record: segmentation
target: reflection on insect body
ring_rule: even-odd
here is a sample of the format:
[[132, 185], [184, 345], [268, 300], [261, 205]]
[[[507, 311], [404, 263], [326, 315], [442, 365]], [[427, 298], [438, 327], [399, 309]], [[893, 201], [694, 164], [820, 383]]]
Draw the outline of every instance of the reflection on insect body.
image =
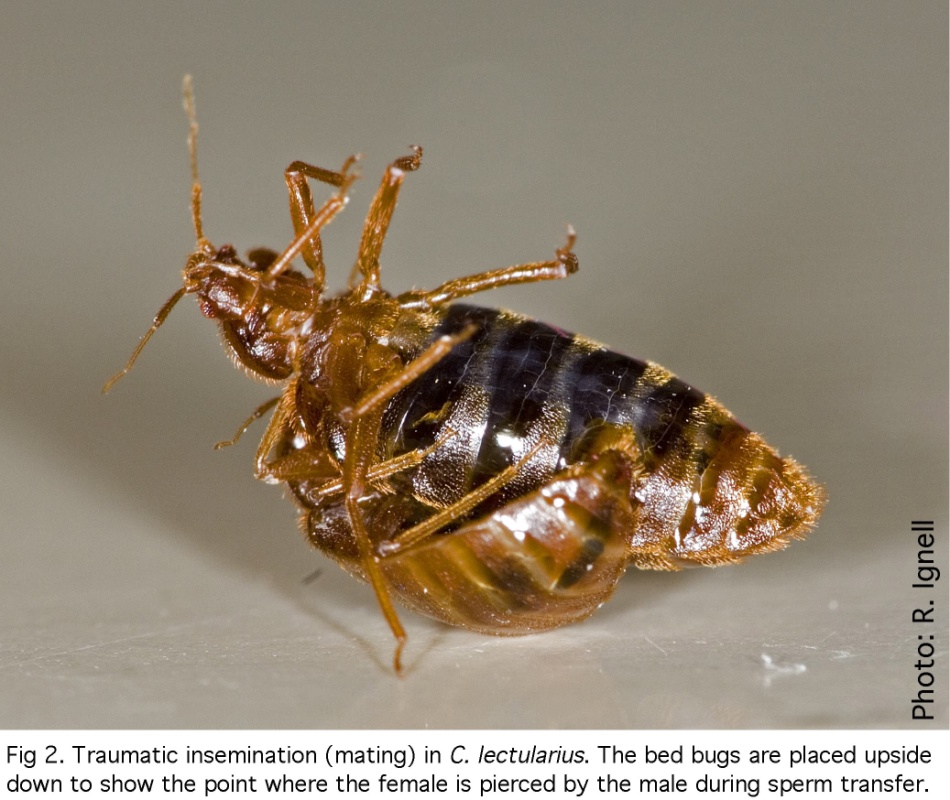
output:
[[[196, 123], [189, 85], [185, 90], [192, 128], [193, 216], [198, 245], [184, 268], [183, 287], [165, 304], [125, 368], [105, 388], [130, 369], [145, 343], [181, 297], [194, 293], [204, 315], [218, 322], [233, 360], [260, 379], [283, 384], [280, 395], [257, 409], [243, 427], [274, 409], [255, 458], [257, 477], [288, 484], [303, 509], [302, 524], [310, 542], [354, 575], [370, 583], [397, 641], [396, 671], [405, 637], [392, 597], [429, 616], [486, 633], [505, 635], [551, 629], [589, 616], [609, 597], [627, 567], [673, 570], [692, 565], [715, 566], [783, 547], [810, 531], [822, 510], [824, 493], [797, 463], [779, 455], [717, 403], [657, 365], [618, 355], [590, 341], [518, 315], [450, 302], [493, 287], [565, 277], [577, 270], [573, 230], [553, 258], [449, 281], [432, 290], [390, 295], [380, 285], [379, 256], [403, 178], [420, 165], [421, 148], [389, 165], [368, 214], [350, 288], [337, 296], [325, 296], [321, 230], [343, 207], [354, 175], [352, 158], [337, 173], [296, 161], [285, 171], [295, 238], [283, 253], [255, 249], [242, 261], [231, 246], [215, 248], [203, 236], [195, 152]], [[312, 201], [310, 180], [328, 184], [337, 191], [317, 209]], [[308, 266], [309, 276], [290, 268], [298, 256]]]

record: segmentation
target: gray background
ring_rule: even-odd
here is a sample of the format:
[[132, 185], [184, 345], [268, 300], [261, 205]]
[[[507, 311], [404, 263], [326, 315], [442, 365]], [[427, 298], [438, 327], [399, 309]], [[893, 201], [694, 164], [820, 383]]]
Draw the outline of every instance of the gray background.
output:
[[[4, 3], [0, 30], [3, 288], [0, 294], [0, 526], [0, 726], [21, 727], [909, 727], [918, 633], [910, 611], [930, 596], [911, 590], [916, 553], [910, 519], [937, 519], [942, 564], [947, 563], [947, 12], [945, 3], [490, 3], [308, 3]], [[236, 449], [211, 451], [270, 391], [233, 370], [192, 301], [178, 307], [130, 375], [105, 399], [98, 394], [176, 284], [192, 239], [181, 78], [187, 70], [196, 77], [206, 232], [216, 244], [283, 246], [291, 237], [282, 169], [296, 157], [333, 168], [354, 150], [366, 155], [350, 206], [326, 236], [331, 286], [342, 287], [356, 251], [363, 215], [384, 165], [416, 141], [426, 147], [425, 165], [407, 181], [384, 253], [384, 282], [396, 290], [549, 255], [573, 222], [582, 271], [568, 282], [495, 291], [481, 302], [514, 308], [660, 363], [712, 394], [782, 451], [802, 460], [827, 487], [831, 504], [811, 540], [736, 568], [675, 574], [629, 574], [614, 599], [586, 624], [521, 640], [491, 639], [403, 614], [410, 636], [403, 680], [389, 671], [393, 642], [370, 593], [306, 548], [282, 490], [253, 481], [250, 463], [261, 424]], [[938, 597], [938, 725], [947, 725], [946, 601]]]

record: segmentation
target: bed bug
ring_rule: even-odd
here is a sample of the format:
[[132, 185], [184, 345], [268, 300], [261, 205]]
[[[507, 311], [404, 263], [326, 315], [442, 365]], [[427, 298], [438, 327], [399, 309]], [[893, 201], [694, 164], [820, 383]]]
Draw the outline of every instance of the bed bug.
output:
[[[370, 584], [397, 643], [393, 659], [397, 673], [406, 636], [392, 598], [430, 617], [488, 634], [515, 635], [550, 629], [586, 618], [608, 599], [627, 567], [673, 571], [692, 565], [717, 566], [783, 547], [815, 526], [825, 493], [794, 460], [779, 455], [711, 398], [656, 364], [617, 354], [597, 343], [513, 313], [452, 302], [495, 287], [563, 278], [577, 271], [573, 229], [552, 259], [485, 272], [393, 296], [381, 287], [379, 257], [401, 185], [422, 160], [419, 146], [388, 166], [369, 210], [349, 288], [327, 297], [321, 231], [344, 207], [356, 171], [353, 156], [337, 172], [294, 161], [285, 172], [295, 237], [283, 252], [254, 249], [242, 260], [231, 245], [215, 248], [203, 235], [196, 149], [197, 125], [189, 79], [185, 81], [196, 249], [185, 263], [182, 287], [164, 304], [124, 368], [105, 385], [105, 392], [130, 369], [144, 346], [183, 295], [194, 294], [204, 315], [217, 323], [231, 358], [255, 378], [283, 386], [278, 396], [260, 406], [225, 445], [233, 443], [253, 421], [273, 412], [255, 456], [255, 475], [264, 481], [287, 484], [302, 509], [301, 525], [309, 541], [350, 573]], [[320, 207], [313, 205], [311, 180], [336, 190]], [[290, 267], [299, 256], [308, 273]]]

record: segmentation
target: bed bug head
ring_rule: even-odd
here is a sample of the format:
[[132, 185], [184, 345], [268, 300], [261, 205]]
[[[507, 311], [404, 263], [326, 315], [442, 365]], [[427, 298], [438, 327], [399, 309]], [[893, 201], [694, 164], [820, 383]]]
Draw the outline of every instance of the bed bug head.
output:
[[103, 388], [104, 394], [131, 369], [146, 344], [181, 298], [188, 294], [196, 295], [202, 315], [219, 323], [225, 344], [235, 362], [265, 380], [282, 380], [291, 373], [297, 332], [312, 316], [319, 301], [320, 292], [314, 281], [293, 270], [285, 270], [277, 276], [270, 274], [270, 268], [279, 256], [273, 251], [262, 248], [249, 251], [245, 260], [240, 259], [231, 244], [216, 248], [202, 238], [196, 251], [189, 256], [182, 274], [183, 284], [166, 302], [155, 316], [151, 326], [136, 347], [124, 368], [107, 381]]
[[288, 267], [290, 263], [311, 241], [301, 235], [288, 250], [279, 255], [272, 250], [260, 248], [249, 251], [244, 261], [230, 244], [217, 248], [204, 236], [201, 214], [201, 187], [197, 166], [197, 122], [190, 76], [186, 76], [184, 83], [184, 103], [190, 125], [188, 138], [192, 178], [191, 208], [196, 240], [195, 250], [188, 258], [182, 274], [183, 284], [166, 302], [155, 316], [151, 326], [136, 347], [124, 368], [107, 381], [102, 391], [106, 392], [131, 369], [146, 344], [181, 298], [187, 294], [194, 294], [204, 315], [220, 324], [225, 342], [234, 360], [261, 378], [278, 380], [287, 377], [291, 371], [296, 330], [311, 316], [323, 289], [322, 270], [309, 279]]
[[202, 315], [219, 323], [225, 344], [236, 363], [258, 376], [270, 380], [282, 380], [291, 374], [298, 331], [313, 315], [319, 301], [320, 291], [313, 280], [294, 270], [285, 270], [274, 276], [269, 270], [279, 257], [271, 250], [259, 249], [250, 251], [244, 261], [240, 259], [233, 247], [227, 245], [217, 249], [211, 257], [198, 250], [189, 258], [183, 273], [183, 287], [185, 294], [195, 294]]

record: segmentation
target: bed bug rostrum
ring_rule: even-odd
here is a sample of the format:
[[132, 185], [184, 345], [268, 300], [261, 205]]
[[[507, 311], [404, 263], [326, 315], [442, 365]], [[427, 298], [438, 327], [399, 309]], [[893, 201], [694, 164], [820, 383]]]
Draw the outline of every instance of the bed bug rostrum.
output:
[[[421, 165], [421, 147], [389, 165], [369, 209], [349, 289], [327, 296], [321, 230], [344, 208], [355, 171], [352, 157], [336, 172], [296, 161], [285, 172], [295, 237], [282, 253], [257, 248], [241, 259], [229, 244], [216, 249], [203, 235], [196, 157], [197, 126], [190, 86], [185, 87], [193, 181], [192, 213], [197, 243], [184, 268], [182, 286], [163, 306], [124, 369], [106, 384], [105, 390], [130, 369], [144, 345], [184, 294], [196, 295], [202, 313], [217, 323], [231, 358], [252, 376], [282, 386], [280, 394], [257, 409], [235, 435], [274, 409], [255, 457], [255, 475], [264, 481], [287, 484], [302, 508], [301, 525], [310, 542], [351, 574], [370, 583], [397, 643], [393, 660], [397, 671], [406, 637], [392, 598], [441, 621], [489, 634], [516, 635], [551, 629], [586, 618], [607, 600], [628, 567], [663, 570], [734, 563], [754, 554], [780, 549], [815, 526], [825, 493], [793, 459], [783, 458], [714, 400], [655, 364], [617, 354], [591, 341], [518, 314], [452, 302], [494, 287], [567, 277], [577, 270], [572, 229], [553, 259], [485, 272], [393, 296], [381, 287], [379, 257], [403, 179]], [[312, 200], [310, 181], [332, 186], [334, 194], [317, 209]], [[308, 272], [290, 267], [299, 256]]]

